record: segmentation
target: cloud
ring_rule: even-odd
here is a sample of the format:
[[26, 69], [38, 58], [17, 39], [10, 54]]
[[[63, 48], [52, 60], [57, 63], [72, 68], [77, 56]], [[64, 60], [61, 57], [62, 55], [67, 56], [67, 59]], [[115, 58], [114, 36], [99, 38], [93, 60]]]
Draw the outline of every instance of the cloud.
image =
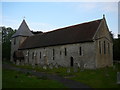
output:
[[102, 10], [104, 12], [117, 12], [118, 8], [118, 3], [116, 2], [82, 2], [78, 4], [77, 3], [76, 8], [79, 10], [91, 12], [90, 11], [98, 10]]
[[116, 2], [106, 2], [108, 3], [103, 3], [103, 5], [101, 7], [103, 11], [108, 12], [117, 12], [118, 10], [118, 3]]
[[91, 2], [81, 2], [81, 3], [76, 5], [77, 10], [78, 9], [87, 10], [91, 10], [95, 8], [96, 8], [96, 3], [94, 2], [95, 3]]

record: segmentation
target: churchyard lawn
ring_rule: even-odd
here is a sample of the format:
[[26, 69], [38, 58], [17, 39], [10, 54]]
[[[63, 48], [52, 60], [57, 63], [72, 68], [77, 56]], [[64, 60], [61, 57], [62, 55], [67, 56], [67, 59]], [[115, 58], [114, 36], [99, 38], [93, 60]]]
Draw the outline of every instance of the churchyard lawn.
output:
[[[40, 72], [44, 72], [46, 73], [59, 75], [63, 77], [68, 78], [73, 80], [78, 81], [87, 85], [93, 88], [120, 88], [120, 83], [118, 86], [117, 81], [117, 72], [120, 72], [120, 64], [114, 64], [114, 67], [109, 67], [98, 69], [93, 70], [89, 70], [83, 69], [85, 70], [78, 69], [77, 72], [76, 71], [75, 73], [73, 68], [69, 68], [70, 70], [70, 72], [66, 72], [68, 71], [68, 68], [64, 68], [62, 67], [50, 69], [51, 68], [43, 69], [43, 68], [38, 66], [34, 66], [34, 67], [30, 65], [20, 65], [18, 66], [14, 64], [10, 64], [16, 67], [30, 69], [30, 70], [34, 70]], [[46, 84], [47, 83], [51, 82], [50, 83], [52, 84], [55, 83], [56, 88], [57, 87], [64, 87], [63, 85], [55, 81], [49, 80], [47, 82], [45, 81], [43, 80], [45, 83], [45, 85], [42, 86], [45, 86]], [[28, 79], [24, 78], [25, 76], [23, 75], [23, 79], [21, 80], [24, 80], [25, 79], [27, 83], [27, 79], [29, 83], [29, 77], [26, 76]], [[33, 81], [42, 82], [38, 80], [34, 77], [33, 78]], [[9, 71], [3, 71], [3, 75], [5, 73], [7, 74], [8, 72], [10, 73]], [[11, 80], [10, 76], [9, 78], [8, 76], [8, 80]], [[6, 77], [5, 75], [3, 78], [3, 80], [5, 76]], [[14, 74], [16, 72], [12, 73]], [[51, 87], [55, 86], [54, 85], [52, 86]], [[13, 76], [14, 76], [14, 75], [10, 75]], [[58, 86], [56, 86], [57, 85], [58, 83]], [[50, 87], [49, 85], [48, 87]]]

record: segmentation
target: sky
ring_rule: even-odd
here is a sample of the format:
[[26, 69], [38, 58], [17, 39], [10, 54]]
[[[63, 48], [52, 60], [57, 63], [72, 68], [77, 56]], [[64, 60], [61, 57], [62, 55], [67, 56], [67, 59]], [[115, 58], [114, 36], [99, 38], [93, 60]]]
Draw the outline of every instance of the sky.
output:
[[103, 14], [105, 14], [105, 16], [108, 26], [109, 30], [117, 37], [116, 35], [118, 34], [118, 2], [2, 2], [2, 22], [0, 26], [11, 27], [14, 29], [18, 29], [24, 17], [30, 29], [30, 30], [47, 32], [48, 31], [54, 30], [60, 28], [73, 25], [91, 21], [104, 18], [103, 17]]

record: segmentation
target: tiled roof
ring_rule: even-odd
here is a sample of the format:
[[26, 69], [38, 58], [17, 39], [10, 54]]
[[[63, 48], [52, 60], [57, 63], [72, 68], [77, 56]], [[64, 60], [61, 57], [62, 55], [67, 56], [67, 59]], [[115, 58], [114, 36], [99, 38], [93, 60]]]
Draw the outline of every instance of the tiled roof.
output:
[[102, 21], [102, 19], [98, 19], [100, 20], [97, 20], [89, 22], [84, 23], [71, 26], [63, 28], [58, 29], [50, 32], [48, 32], [41, 34], [36, 35], [28, 37], [23, 43], [20, 47], [19, 49], [26, 49], [37, 48], [51, 46], [59, 45], [70, 44], [84, 42], [93, 41], [93, 37], [99, 26], [101, 21]]
[[17, 33], [13, 34], [12, 38], [16, 37], [17, 36], [32, 36], [33, 35], [26, 23], [25, 20], [23, 20], [20, 26], [16, 32]]

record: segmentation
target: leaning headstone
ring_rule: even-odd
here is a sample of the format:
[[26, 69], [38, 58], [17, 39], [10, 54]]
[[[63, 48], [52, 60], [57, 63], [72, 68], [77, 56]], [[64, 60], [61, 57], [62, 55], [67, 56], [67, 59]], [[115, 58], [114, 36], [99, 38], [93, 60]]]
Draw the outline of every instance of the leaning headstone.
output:
[[117, 72], [117, 84], [120, 84], [120, 72]]
[[68, 68], [67, 71], [67, 73], [70, 73], [70, 68]]

